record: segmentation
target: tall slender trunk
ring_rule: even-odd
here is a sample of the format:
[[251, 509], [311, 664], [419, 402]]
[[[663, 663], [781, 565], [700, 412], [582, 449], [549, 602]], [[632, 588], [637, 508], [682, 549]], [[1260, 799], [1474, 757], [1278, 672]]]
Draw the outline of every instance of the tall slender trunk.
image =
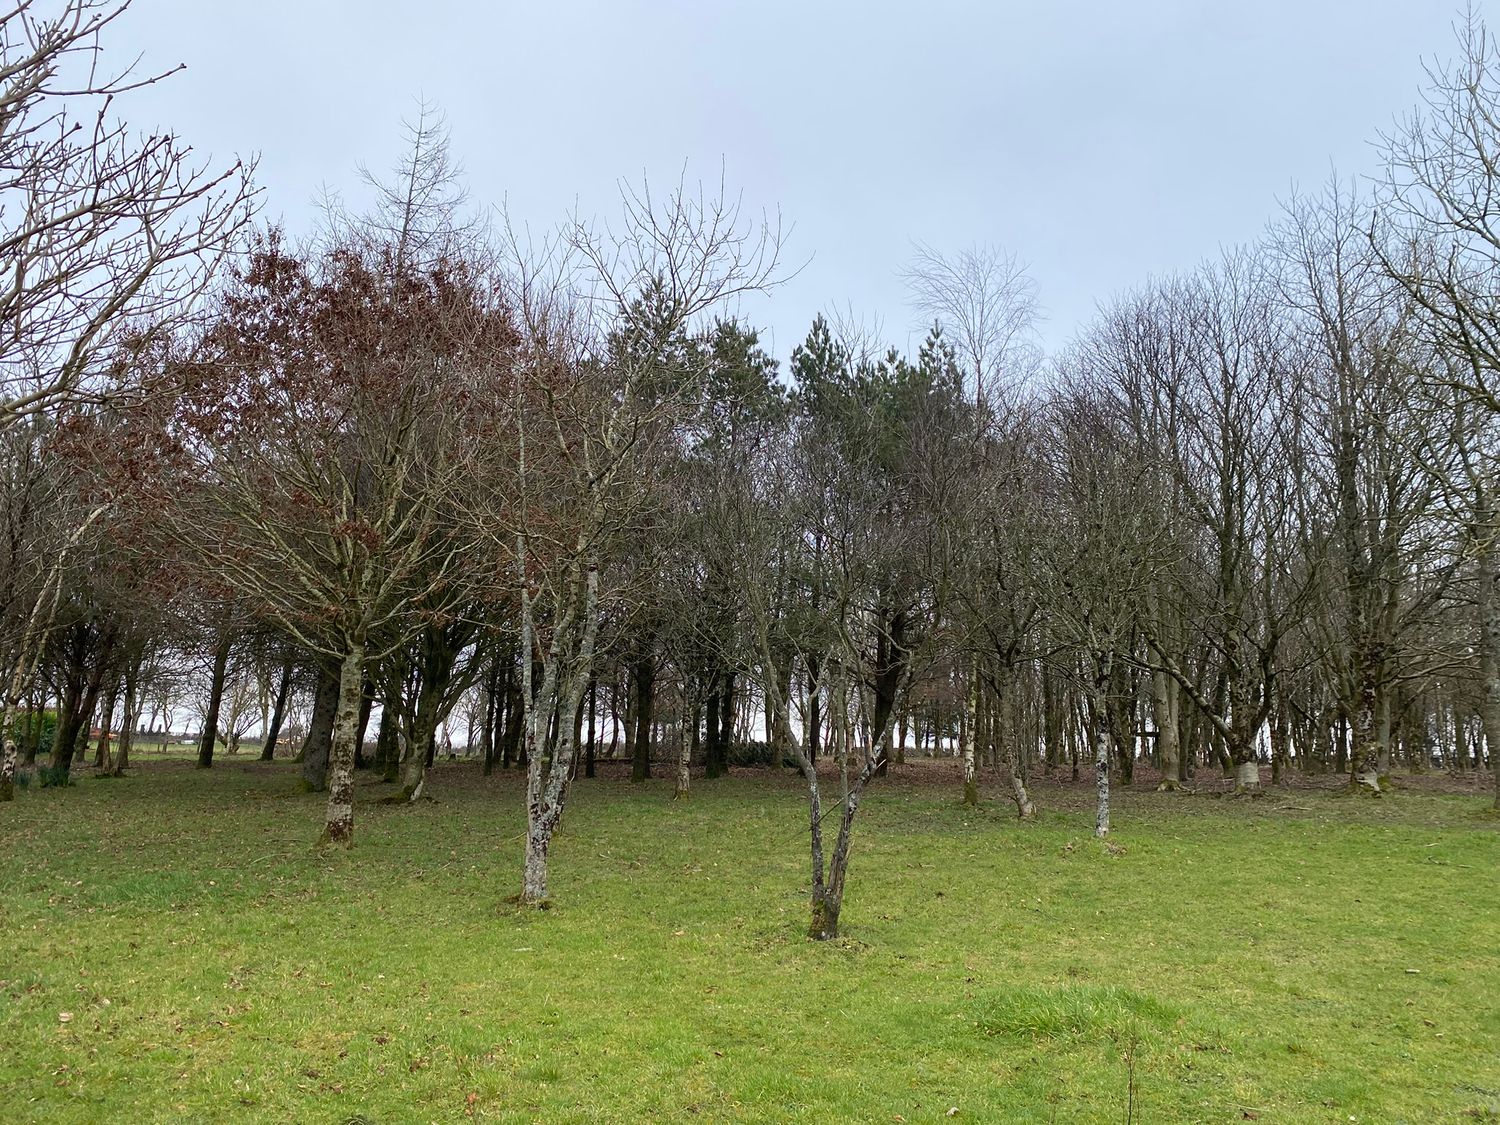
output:
[[288, 657], [284, 662], [275, 697], [269, 724], [264, 733], [264, 739], [260, 761], [273, 761], [276, 747], [284, 720], [294, 666], [292, 659]]
[[197, 756], [197, 768], [210, 768], [213, 763], [215, 742], [218, 736], [218, 724], [227, 673], [227, 662], [231, 645], [227, 629], [215, 649], [211, 677], [210, 694]]
[[963, 797], [964, 805], [976, 806], [978, 801], [976, 746], [979, 693], [979, 679], [977, 671], [970, 671], [963, 721], [962, 740]]
[[[722, 727], [720, 718], [722, 697], [716, 686], [716, 677], [710, 677], [706, 691], [706, 751], [704, 755], [704, 779], [714, 779], [722, 774]], [[696, 728], [699, 705], [695, 697], [692, 703], [695, 727], [695, 742], [698, 732]]]
[[138, 652], [134, 659], [128, 661], [124, 675], [124, 709], [121, 722], [119, 742], [110, 776], [123, 777], [128, 768], [134, 733], [139, 717], [138, 685], [142, 659]]
[[807, 714], [807, 733], [808, 753], [815, 764], [820, 755], [820, 745], [822, 722], [820, 698], [820, 663], [817, 657], [809, 656], [806, 661], [807, 671], [807, 695], [808, 699]]
[[1272, 785], [1280, 785], [1284, 783], [1286, 771], [1289, 767], [1289, 748], [1291, 733], [1287, 702], [1283, 696], [1276, 706], [1270, 729], [1272, 762]]
[[[680, 730], [674, 799], [686, 799], [690, 792], [691, 762], [700, 749], [700, 701], [694, 696], [689, 703], [689, 711], [685, 716]], [[714, 697], [710, 696], [708, 707], [711, 735], [715, 706]]]
[[1095, 733], [1096, 798], [1097, 796], [1095, 836], [1099, 838], [1106, 836], [1110, 830], [1110, 770], [1109, 737], [1102, 724]]
[[330, 845], [348, 847], [352, 845], [355, 743], [357, 736], [358, 717], [363, 693], [365, 643], [362, 635], [357, 634], [349, 640], [340, 668], [336, 713], [328, 771], [328, 800], [325, 825], [320, 842]]
[[649, 657], [637, 663], [635, 674], [636, 706], [636, 722], [633, 752], [631, 782], [639, 782], [649, 779], [651, 775], [651, 750], [655, 671], [654, 660]]
[[1477, 576], [1477, 610], [1479, 618], [1480, 649], [1482, 682], [1481, 719], [1495, 791], [1494, 807], [1500, 811], [1500, 558], [1500, 546], [1496, 542], [1497, 530], [1486, 509], [1480, 519]]
[[1162, 777], [1157, 791], [1171, 791], [1179, 789], [1181, 765], [1180, 759], [1179, 726], [1180, 687], [1168, 673], [1158, 669], [1151, 673], [1153, 717], [1157, 733], [1157, 746]]
[[362, 685], [354, 744], [354, 763], [356, 769], [368, 768], [371, 763], [364, 758], [363, 750], [373, 707], [375, 690], [374, 685], [367, 679]]
[[486, 677], [483, 695], [483, 727], [481, 732], [482, 774], [488, 777], [493, 771], [498, 741], [498, 729], [503, 700], [500, 681], [500, 660], [498, 654], [492, 661]]
[[585, 778], [592, 778], [596, 776], [595, 754], [597, 701], [599, 688], [597, 674], [591, 676], [588, 693], [587, 738], [585, 746]]
[[94, 765], [97, 770], [107, 775], [113, 773], [112, 736], [112, 726], [120, 689], [120, 681], [111, 676], [110, 688], [101, 707], [99, 727], [100, 735], [97, 747]]
[[377, 731], [375, 762], [375, 769], [382, 783], [395, 782], [399, 769], [398, 734], [399, 721], [395, 708], [387, 698], [383, 703], [380, 721]]

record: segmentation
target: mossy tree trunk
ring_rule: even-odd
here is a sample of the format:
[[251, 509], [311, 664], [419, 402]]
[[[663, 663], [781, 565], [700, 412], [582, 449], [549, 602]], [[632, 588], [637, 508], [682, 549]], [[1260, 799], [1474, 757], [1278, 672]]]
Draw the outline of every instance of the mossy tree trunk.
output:
[[523, 584], [522, 602], [523, 696], [527, 711], [523, 723], [527, 757], [527, 822], [520, 903], [541, 906], [548, 901], [548, 858], [551, 840], [561, 820], [577, 754], [574, 717], [579, 713], [587, 685], [592, 679], [594, 654], [599, 625], [597, 564], [574, 561], [561, 600], [540, 685], [533, 690], [532, 657], [535, 634], [529, 593]]
[[340, 666], [336, 710], [328, 772], [328, 799], [322, 843], [346, 848], [352, 845], [355, 743], [357, 738], [359, 713], [364, 686], [365, 641], [362, 634], [357, 633], [349, 639], [346, 652]]
[[329, 667], [325, 660], [319, 660], [319, 675], [309, 727], [300, 755], [302, 783], [304, 788], [310, 791], [321, 792], [326, 788], [328, 768], [340, 689], [339, 675]]
[[1495, 790], [1494, 807], [1500, 811], [1500, 562], [1496, 528], [1486, 505], [1478, 522], [1477, 606], [1479, 621], [1482, 690], [1480, 716]]

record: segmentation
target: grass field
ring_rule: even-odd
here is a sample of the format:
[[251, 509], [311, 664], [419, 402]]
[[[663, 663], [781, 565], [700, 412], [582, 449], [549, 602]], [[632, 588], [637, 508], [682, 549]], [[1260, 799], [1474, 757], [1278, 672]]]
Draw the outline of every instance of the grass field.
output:
[[751, 774], [696, 785], [691, 801], [673, 803], [668, 782], [579, 781], [553, 852], [553, 910], [527, 913], [502, 902], [518, 888], [522, 816], [517, 779], [444, 763], [432, 777], [433, 800], [407, 810], [372, 804], [380, 788], [362, 781], [353, 852], [322, 857], [310, 850], [323, 816], [320, 797], [296, 793], [293, 767], [228, 760], [205, 772], [174, 761], [144, 762], [130, 778], [24, 792], [0, 811], [0, 1119], [21, 1122], [643, 1122], [1463, 1122], [1500, 1120], [1500, 828], [1484, 795], [1401, 789], [1380, 802], [1300, 789], [1254, 801], [1119, 792], [1111, 850], [1092, 840], [1089, 786], [1039, 786], [1039, 821], [1020, 825], [1004, 802], [961, 808], [957, 788], [915, 765], [872, 790], [859, 821], [841, 942], [807, 942], [804, 804], [795, 778]]

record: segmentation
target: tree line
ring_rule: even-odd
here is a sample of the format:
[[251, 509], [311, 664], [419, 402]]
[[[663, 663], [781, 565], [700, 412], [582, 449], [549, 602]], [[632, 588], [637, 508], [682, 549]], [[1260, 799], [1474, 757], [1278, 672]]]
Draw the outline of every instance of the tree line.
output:
[[806, 783], [813, 936], [836, 936], [854, 825], [867, 786], [910, 755], [955, 755], [970, 804], [988, 768], [1026, 818], [1039, 773], [1094, 781], [1102, 836], [1113, 783], [1181, 789], [1219, 775], [1247, 794], [1299, 772], [1344, 774], [1353, 793], [1380, 795], [1393, 769], [1492, 770], [1500, 733], [1500, 621], [1495, 502], [1500, 343], [1499, 60], [1481, 20], [1461, 21], [1455, 62], [1432, 66], [1422, 106], [1381, 136], [1382, 176], [1289, 199], [1259, 241], [1109, 299], [1058, 355], [1035, 346], [1036, 290], [1022, 266], [999, 250], [917, 251], [904, 272], [914, 307], [931, 325], [914, 353], [837, 318], [818, 316], [783, 366], [735, 308], [781, 279], [784, 239], [776, 218], [749, 213], [723, 185], [625, 186], [611, 221], [569, 220], [538, 241], [466, 200], [440, 116], [424, 106], [408, 127], [406, 156], [359, 213], [330, 202], [314, 236], [300, 242], [258, 222], [251, 167], [198, 165], [174, 136], [137, 137], [110, 115], [133, 88], [168, 76], [100, 71], [94, 56], [126, 2], [71, 0], [0, 13], [0, 237], [9, 265], [0, 288], [0, 653], [5, 692], [0, 800], [23, 778], [64, 785], [80, 756], [120, 775], [141, 732], [191, 696], [202, 767], [255, 731], [268, 759], [293, 727], [303, 785], [327, 794], [324, 842], [351, 843], [356, 770], [374, 769], [396, 804], [417, 801], [455, 715], [485, 769], [524, 769], [527, 831], [520, 901], [546, 901], [548, 851], [574, 781], [604, 758], [628, 761], [633, 781], [665, 771], [681, 796], [739, 763], [798, 770]]

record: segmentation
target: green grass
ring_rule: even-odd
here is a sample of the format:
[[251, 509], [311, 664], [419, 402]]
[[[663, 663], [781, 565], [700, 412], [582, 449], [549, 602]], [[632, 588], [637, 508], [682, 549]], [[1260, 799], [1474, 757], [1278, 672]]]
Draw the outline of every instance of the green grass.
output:
[[873, 790], [860, 814], [841, 942], [808, 942], [802, 793], [794, 779], [749, 775], [696, 784], [691, 801], [671, 802], [669, 782], [579, 781], [553, 852], [551, 911], [523, 911], [502, 902], [517, 889], [522, 821], [517, 777], [480, 778], [470, 765], [440, 765], [430, 787], [436, 799], [409, 810], [376, 805], [364, 780], [352, 853], [315, 855], [322, 800], [295, 792], [295, 768], [239, 759], [199, 772], [185, 762], [147, 762], [132, 777], [26, 792], [1, 810], [0, 1119], [43, 1122], [858, 1121], [959, 1122], [1124, 1122], [1133, 1085], [1135, 1122], [1500, 1122], [1500, 834], [1483, 797], [1400, 791], [1379, 802], [1303, 791], [1253, 802], [1143, 793], [1117, 794], [1115, 852], [1095, 844], [1086, 787], [1041, 787], [1039, 822], [1022, 826], [1003, 803], [961, 808], [956, 787], [894, 779]]

